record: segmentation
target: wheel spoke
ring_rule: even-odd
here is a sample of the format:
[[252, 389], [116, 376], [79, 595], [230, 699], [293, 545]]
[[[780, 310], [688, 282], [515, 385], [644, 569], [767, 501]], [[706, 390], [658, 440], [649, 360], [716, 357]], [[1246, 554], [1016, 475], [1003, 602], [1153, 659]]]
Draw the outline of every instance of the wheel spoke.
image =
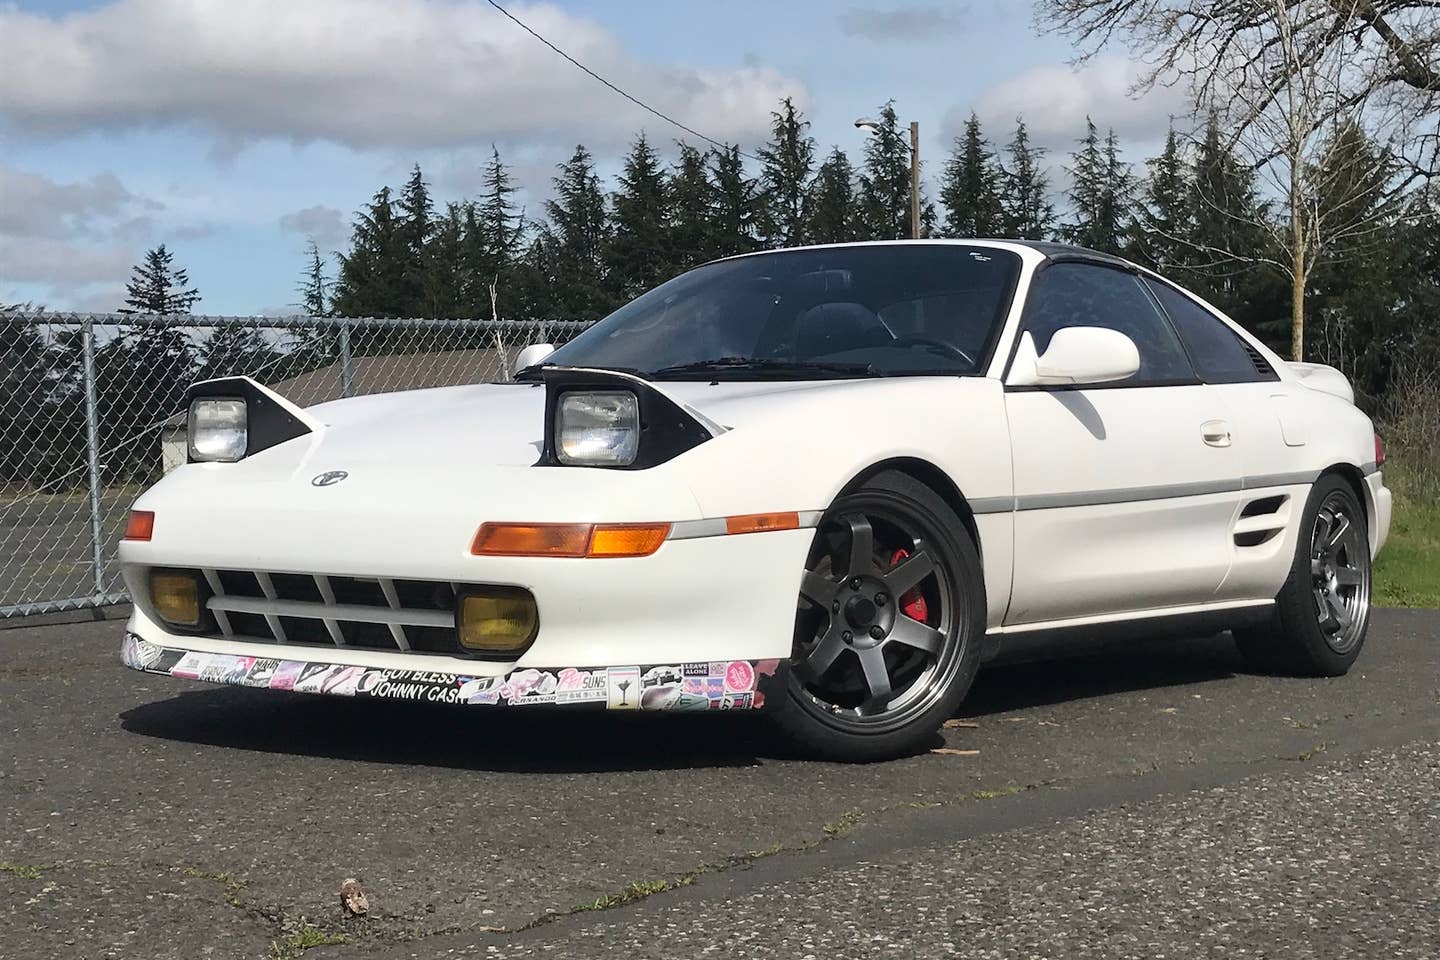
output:
[[864, 709], [868, 711], [883, 708], [891, 698], [892, 691], [890, 678], [881, 647], [874, 647], [856, 651], [862, 667], [866, 684], [869, 690], [869, 695], [866, 699]]
[[929, 553], [923, 550], [915, 553], [902, 561], [883, 576], [883, 580], [892, 595], [897, 599], [920, 583], [934, 572], [934, 563]]
[[1346, 567], [1342, 566], [1336, 568], [1336, 579], [1339, 585], [1344, 586], [1359, 586], [1362, 581], [1362, 575], [1359, 569], [1352, 567]]
[[832, 631], [825, 634], [801, 664], [802, 669], [813, 679], [818, 679], [832, 666], [842, 651], [847, 648], [836, 633]]
[[837, 585], [830, 579], [820, 574], [808, 570], [804, 573], [800, 591], [802, 596], [828, 611], [834, 599]]
[[863, 515], [853, 515], [843, 518], [850, 535], [850, 548], [847, 559], [846, 573], [850, 576], [855, 576], [869, 571], [873, 562], [874, 546], [874, 536], [870, 521]]
[[889, 635], [890, 640], [918, 649], [932, 656], [937, 656], [942, 648], [944, 637], [940, 631], [903, 614], [897, 617]]
[[1350, 528], [1350, 519], [1343, 514], [1336, 514], [1324, 542], [1327, 548], [1334, 549]]
[[1338, 624], [1341, 629], [1349, 626], [1351, 617], [1348, 609], [1339, 597], [1332, 593], [1324, 596], [1328, 610], [1329, 618]]
[[1322, 580], [1325, 578], [1325, 565], [1323, 560], [1317, 558], [1310, 561], [1310, 572], [1313, 577]]

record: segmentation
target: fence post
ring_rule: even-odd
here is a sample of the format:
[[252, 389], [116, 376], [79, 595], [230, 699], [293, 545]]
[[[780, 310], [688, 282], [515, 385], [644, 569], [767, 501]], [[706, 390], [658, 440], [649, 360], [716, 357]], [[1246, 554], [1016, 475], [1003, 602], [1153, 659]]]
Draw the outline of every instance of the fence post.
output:
[[92, 567], [95, 595], [98, 598], [104, 595], [104, 547], [101, 511], [101, 478], [99, 458], [98, 412], [93, 318], [85, 316], [82, 328], [82, 354], [87, 440], [87, 460], [92, 548]]
[[350, 336], [350, 327], [347, 320], [342, 320], [339, 333], [340, 373], [341, 397], [351, 397], [353, 375]]

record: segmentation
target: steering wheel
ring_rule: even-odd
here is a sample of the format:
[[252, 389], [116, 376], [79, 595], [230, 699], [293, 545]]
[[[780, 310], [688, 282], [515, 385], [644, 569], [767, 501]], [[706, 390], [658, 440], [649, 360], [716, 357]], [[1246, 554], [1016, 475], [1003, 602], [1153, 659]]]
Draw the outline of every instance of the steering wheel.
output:
[[920, 347], [961, 360], [973, 367], [977, 366], [975, 360], [967, 352], [955, 345], [944, 341], [920, 336], [897, 337], [888, 346], [897, 347]]

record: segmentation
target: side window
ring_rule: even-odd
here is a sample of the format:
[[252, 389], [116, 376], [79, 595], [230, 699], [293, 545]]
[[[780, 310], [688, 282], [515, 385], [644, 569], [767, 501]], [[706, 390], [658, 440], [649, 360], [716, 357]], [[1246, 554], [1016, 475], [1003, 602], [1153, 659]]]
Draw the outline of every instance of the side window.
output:
[[1037, 352], [1043, 354], [1053, 334], [1061, 328], [1076, 326], [1099, 326], [1123, 333], [1136, 344], [1141, 362], [1136, 376], [1119, 384], [1130, 386], [1194, 381], [1195, 373], [1175, 332], [1135, 276], [1127, 272], [1093, 264], [1063, 262], [1044, 267], [1031, 282], [1023, 328], [1032, 334]]
[[1278, 379], [1263, 357], [1255, 353], [1226, 324], [1188, 296], [1168, 284], [1146, 278], [1146, 283], [1169, 315], [1185, 344], [1201, 379], [1213, 384], [1252, 382]]

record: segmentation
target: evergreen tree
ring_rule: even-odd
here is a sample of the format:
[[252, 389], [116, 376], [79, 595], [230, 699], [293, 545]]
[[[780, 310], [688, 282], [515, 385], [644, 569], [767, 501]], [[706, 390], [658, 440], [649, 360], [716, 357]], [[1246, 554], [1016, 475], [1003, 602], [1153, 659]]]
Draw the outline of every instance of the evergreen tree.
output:
[[613, 228], [606, 254], [608, 276], [612, 279], [616, 293], [622, 301], [630, 299], [668, 279], [669, 257], [666, 214], [666, 184], [658, 157], [642, 133], [635, 141], [619, 176], [620, 189], [613, 195]]
[[940, 198], [945, 214], [944, 235], [953, 238], [973, 238], [994, 237], [1002, 232], [1002, 213], [998, 189], [996, 161], [987, 141], [983, 138], [979, 119], [973, 113], [966, 122], [964, 137], [956, 139], [942, 175]]
[[714, 258], [720, 246], [713, 237], [712, 192], [708, 176], [711, 154], [680, 142], [678, 160], [666, 183], [667, 204], [670, 214], [667, 271], [672, 274], [686, 270]]
[[400, 315], [410, 317], [426, 316], [429, 312], [425, 304], [425, 278], [427, 270], [426, 246], [433, 230], [433, 204], [420, 167], [416, 164], [395, 205], [398, 210], [397, 230], [404, 258], [403, 268], [401, 272], [402, 288], [397, 293]]
[[327, 294], [329, 282], [324, 269], [324, 264], [315, 241], [311, 238], [308, 242], [306, 253], [306, 266], [297, 290], [301, 297], [299, 305], [306, 315], [319, 317], [327, 315], [328, 305]]
[[1044, 240], [1050, 237], [1054, 223], [1054, 210], [1047, 198], [1049, 182], [1040, 165], [1045, 149], [1031, 145], [1023, 119], [1017, 119], [1016, 131], [1006, 150], [1007, 162], [1002, 163], [1000, 181], [1003, 188], [1001, 196], [1003, 230], [1006, 236], [1034, 240]]
[[1239, 321], [1279, 344], [1289, 339], [1288, 287], [1271, 268], [1257, 261], [1273, 252], [1265, 226], [1271, 212], [1258, 196], [1254, 172], [1239, 161], [1227, 147], [1216, 117], [1212, 114], [1198, 145], [1190, 193], [1192, 229], [1189, 241], [1191, 262], [1174, 277]]
[[1087, 131], [1072, 159], [1072, 186], [1069, 192], [1074, 220], [1061, 227], [1060, 234], [1068, 242], [1100, 251], [1119, 254], [1122, 250], [1134, 182], [1127, 165], [1120, 160], [1117, 140], [1112, 129], [1102, 145], [1093, 120], [1087, 117]]
[[1168, 132], [1164, 149], [1160, 156], [1147, 161], [1148, 175], [1145, 181], [1130, 244], [1129, 256], [1163, 273], [1188, 262], [1193, 249], [1188, 243], [1194, 229], [1194, 212], [1191, 206], [1192, 191], [1190, 169], [1181, 154], [1176, 133], [1172, 127]]
[[761, 181], [764, 197], [763, 240], [767, 246], [793, 246], [803, 242], [805, 227], [805, 197], [814, 166], [815, 142], [807, 133], [810, 125], [795, 107], [791, 98], [786, 96], [781, 102], [781, 110], [772, 113], [772, 137], [770, 142], [758, 151], [762, 164]]
[[819, 167], [807, 194], [805, 240], [814, 243], [831, 243], [848, 242], [858, 239], [858, 225], [859, 215], [855, 192], [855, 173], [847, 155], [837, 146]]
[[484, 246], [490, 256], [494, 273], [499, 276], [516, 259], [524, 229], [523, 218], [512, 198], [516, 191], [510, 174], [503, 164], [496, 148], [492, 144], [492, 156], [484, 171], [482, 200], [478, 220], [483, 236]]
[[738, 147], [733, 146], [714, 152], [711, 173], [711, 215], [712, 233], [716, 246], [714, 256], [725, 256], [750, 252], [760, 248], [759, 235], [761, 200], [755, 178], [747, 177]]
[[353, 228], [350, 252], [339, 254], [340, 270], [334, 288], [331, 306], [335, 315], [353, 317], [402, 317], [413, 303], [406, 300], [406, 270], [409, 259], [409, 250], [395, 213], [390, 187], [386, 186], [377, 191], [367, 209], [357, 214]]
[[596, 173], [591, 155], [583, 146], [577, 146], [570, 160], [559, 165], [559, 174], [554, 179], [556, 198], [545, 203], [549, 221], [537, 253], [538, 260], [553, 281], [553, 307], [562, 319], [599, 319], [615, 306], [614, 296], [607, 291], [603, 254], [608, 243], [610, 228], [606, 198]]
[[866, 239], [907, 239], [911, 237], [911, 188], [910, 149], [906, 136], [902, 133], [892, 100], [881, 107], [878, 123], [865, 143], [865, 160], [860, 189], [861, 224]]
[[444, 214], [434, 220], [429, 239], [424, 250], [424, 281], [422, 287], [422, 311], [419, 316], [443, 318], [459, 318], [474, 315], [469, 308], [473, 304], [461, 301], [466, 291], [464, 253], [465, 205], [452, 202], [446, 205]]
[[189, 314], [200, 297], [199, 291], [190, 288], [187, 270], [173, 267], [173, 254], [163, 243], [146, 253], [144, 262], [133, 269], [132, 278], [127, 282], [125, 306], [120, 309], [120, 313]]

